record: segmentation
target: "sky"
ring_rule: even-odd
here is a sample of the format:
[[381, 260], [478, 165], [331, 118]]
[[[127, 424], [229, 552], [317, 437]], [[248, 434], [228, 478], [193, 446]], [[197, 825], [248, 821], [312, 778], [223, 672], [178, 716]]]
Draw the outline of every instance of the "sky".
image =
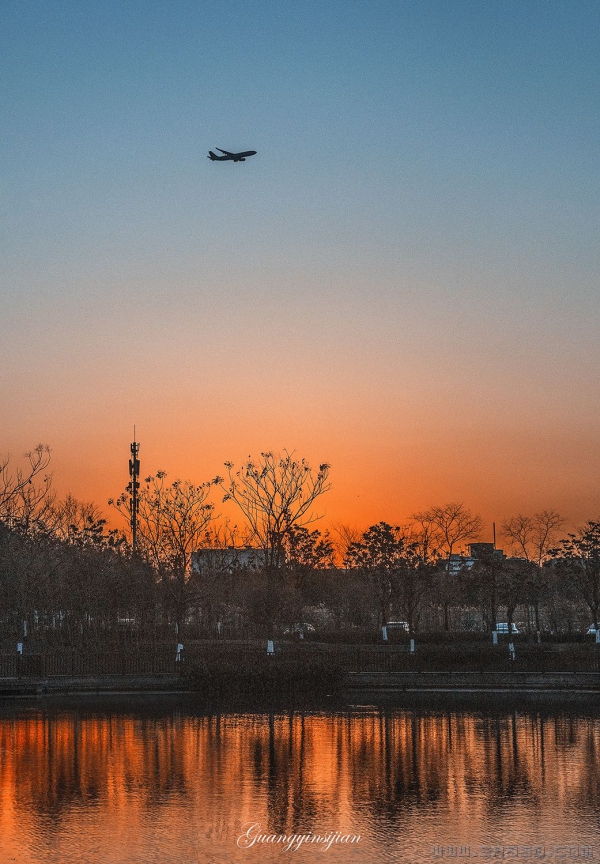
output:
[[[330, 462], [332, 487], [319, 508], [326, 522], [366, 527], [382, 519], [395, 523], [430, 505], [459, 500], [491, 522], [555, 507], [573, 524], [600, 516], [600, 428], [598, 320], [598, 186], [600, 7], [595, 0], [374, 0], [207, 2], [200, 0], [4, 0], [0, 7], [1, 135], [0, 270], [2, 301], [0, 452], [17, 457], [41, 441], [52, 446], [55, 489], [104, 506], [126, 486], [130, 440], [136, 424], [143, 476], [162, 468], [171, 477], [201, 482], [223, 472], [223, 463], [286, 448], [316, 464]], [[214, 148], [258, 151], [244, 163], [210, 162], [205, 155]]]

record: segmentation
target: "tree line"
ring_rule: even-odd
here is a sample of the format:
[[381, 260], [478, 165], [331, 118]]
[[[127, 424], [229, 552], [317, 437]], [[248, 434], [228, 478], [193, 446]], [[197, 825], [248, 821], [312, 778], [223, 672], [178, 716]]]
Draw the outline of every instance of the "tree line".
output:
[[[145, 478], [138, 491], [137, 548], [133, 555], [127, 530], [111, 529], [99, 507], [68, 496], [59, 500], [52, 487], [49, 448], [40, 445], [26, 455], [23, 467], [7, 459], [0, 463], [0, 614], [6, 643], [18, 638], [74, 643], [120, 638], [123, 633], [184, 634], [310, 632], [373, 632], [396, 620], [409, 632], [495, 629], [497, 620], [527, 622], [530, 631], [577, 629], [583, 622], [597, 626], [600, 608], [600, 522], [591, 520], [574, 532], [564, 533], [565, 519], [553, 509], [512, 517], [501, 523], [504, 556], [491, 544], [479, 544], [484, 522], [461, 503], [437, 505], [415, 514], [402, 526], [380, 521], [362, 532], [340, 524], [323, 531], [316, 528], [318, 500], [330, 490], [330, 466], [324, 462], [315, 469], [292, 453], [267, 452], [238, 466], [225, 462], [225, 475], [200, 483], [170, 479], [163, 470]], [[131, 524], [132, 485], [108, 504]], [[232, 503], [241, 517], [239, 524], [219, 518], [214, 500]], [[250, 548], [258, 551], [252, 560], [239, 553]], [[464, 556], [468, 544], [477, 544], [471, 557]]]

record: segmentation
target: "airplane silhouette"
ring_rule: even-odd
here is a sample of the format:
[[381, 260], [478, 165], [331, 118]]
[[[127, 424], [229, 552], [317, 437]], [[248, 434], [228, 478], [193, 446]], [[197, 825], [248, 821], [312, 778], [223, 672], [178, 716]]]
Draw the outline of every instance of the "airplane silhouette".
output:
[[212, 161], [228, 161], [241, 162], [245, 161], [245, 158], [256, 154], [257, 151], [246, 151], [238, 153], [231, 153], [227, 151], [216, 148], [219, 152], [225, 154], [222, 156], [218, 156], [210, 150], [208, 158]]

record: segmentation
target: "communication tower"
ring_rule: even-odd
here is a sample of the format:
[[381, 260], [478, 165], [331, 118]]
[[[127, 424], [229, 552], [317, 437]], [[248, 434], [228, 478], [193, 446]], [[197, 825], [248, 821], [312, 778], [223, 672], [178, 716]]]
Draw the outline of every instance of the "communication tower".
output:
[[128, 488], [130, 495], [130, 521], [132, 536], [132, 552], [135, 556], [137, 549], [137, 525], [139, 504], [138, 499], [140, 463], [138, 457], [140, 444], [136, 442], [135, 427], [134, 428], [134, 440], [131, 444], [131, 457], [129, 461], [129, 466], [130, 482]]

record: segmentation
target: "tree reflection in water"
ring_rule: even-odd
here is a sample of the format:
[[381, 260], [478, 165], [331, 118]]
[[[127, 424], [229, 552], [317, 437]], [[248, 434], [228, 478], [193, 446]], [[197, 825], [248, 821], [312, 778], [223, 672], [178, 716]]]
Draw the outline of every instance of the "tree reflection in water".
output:
[[[277, 834], [348, 830], [364, 837], [358, 861], [376, 861], [378, 844], [427, 858], [430, 845], [454, 842], [518, 842], [516, 835], [537, 843], [585, 842], [574, 835], [588, 822], [592, 831], [599, 804], [600, 732], [597, 712], [567, 713], [561, 709], [461, 710], [450, 708], [367, 708], [323, 712], [295, 711], [271, 713], [227, 712], [204, 713], [167, 702], [161, 708], [96, 708], [5, 710], [0, 717], [0, 772], [1, 776], [0, 851], [19, 861], [100, 861], [112, 844], [127, 853], [111, 860], [142, 861], [165, 842], [176, 860], [203, 860], [201, 848], [219, 849], [230, 861], [244, 858], [234, 843], [244, 822], [260, 822], [264, 832]], [[332, 850], [332, 854], [351, 860], [350, 850]], [[260, 857], [276, 856], [277, 850], [263, 849]], [[538, 836], [543, 825], [548, 826], [545, 839]]]

